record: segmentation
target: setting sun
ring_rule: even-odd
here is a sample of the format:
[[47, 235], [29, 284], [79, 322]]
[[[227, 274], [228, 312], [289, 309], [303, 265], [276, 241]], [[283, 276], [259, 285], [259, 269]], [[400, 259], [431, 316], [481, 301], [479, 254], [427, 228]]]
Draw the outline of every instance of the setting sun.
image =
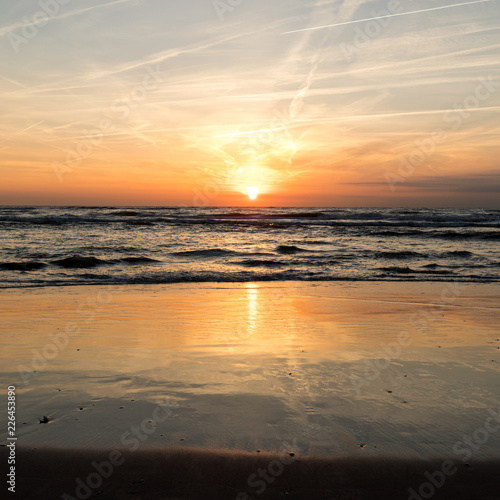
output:
[[247, 190], [248, 195], [250, 199], [255, 200], [257, 197], [259, 191], [258, 187], [248, 187]]

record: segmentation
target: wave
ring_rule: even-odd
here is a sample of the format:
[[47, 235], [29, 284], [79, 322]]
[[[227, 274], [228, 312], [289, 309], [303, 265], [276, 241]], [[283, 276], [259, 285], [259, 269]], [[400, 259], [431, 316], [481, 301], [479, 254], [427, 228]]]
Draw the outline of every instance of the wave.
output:
[[161, 261], [154, 259], [153, 259], [146, 257], [126, 257], [119, 260], [128, 264], [139, 264], [156, 263], [161, 262]]
[[402, 274], [443, 274], [450, 275], [454, 273], [448, 270], [435, 270], [433, 271], [428, 269], [426, 270], [418, 270], [412, 269], [408, 267], [380, 267], [379, 270], [391, 273]]
[[299, 213], [282, 214], [281, 213], [279, 218], [300, 219], [302, 218], [307, 219], [313, 219], [321, 217], [325, 215], [323, 212], [297, 212]]
[[210, 217], [221, 219], [232, 218], [257, 219], [314, 219], [326, 215], [322, 212], [307, 212], [269, 213], [265, 213], [265, 211], [253, 211], [249, 213], [239, 212], [231, 212], [219, 214], [211, 214]]
[[500, 211], [472, 210], [291, 208], [191, 207], [41, 207], [29, 209], [0, 207], [0, 222], [6, 244], [0, 251], [0, 284], [12, 286], [34, 285], [52, 282], [89, 284], [113, 282], [154, 283], [210, 281], [291, 280], [315, 279], [320, 280], [401, 280], [441, 281], [458, 279], [499, 281], [498, 248]]
[[41, 269], [47, 266], [45, 263], [39, 262], [29, 261], [31, 262], [16, 262], [0, 263], [0, 269], [12, 271], [12, 270], [19, 271], [32, 271]]
[[110, 263], [92, 256], [88, 257], [77, 255], [73, 255], [73, 256], [58, 260], [53, 261], [51, 263], [61, 267], [68, 268], [91, 268]]
[[137, 216], [141, 214], [141, 212], [129, 210], [123, 210], [121, 211], [111, 212], [111, 216], [112, 215], [127, 217]]
[[73, 256], [62, 259], [52, 261], [51, 264], [68, 269], [82, 269], [93, 268], [105, 265], [112, 265], [121, 262], [131, 265], [137, 265], [160, 262], [160, 261], [146, 257], [138, 256], [140, 257], [128, 257], [112, 260], [106, 260], [97, 258], [93, 256], [88, 256], [88, 257], [77, 255], [73, 255]]
[[443, 232], [438, 231], [430, 233], [433, 237], [436, 237], [446, 239], [472, 239], [472, 238], [484, 240], [496, 240], [500, 239], [500, 231], [483, 231], [463, 232], [449, 231]]
[[[40, 219], [35, 219], [31, 221], [26, 221], [34, 224], [43, 225], [49, 225], [60, 226], [68, 222], [67, 220], [63, 220], [59, 218], [44, 218]], [[25, 221], [20, 221], [23, 222]]]
[[125, 224], [139, 226], [154, 226], [155, 224], [154, 222], [145, 220], [128, 220], [124, 221]]
[[446, 257], [458, 257], [469, 258], [474, 256], [475, 254], [471, 252], [467, 251], [460, 251], [456, 250], [458, 251], [449, 251], [444, 253], [443, 256]]
[[427, 239], [437, 238], [444, 239], [469, 239], [492, 240], [500, 239], [500, 231], [482, 231], [465, 229], [461, 231], [444, 231], [437, 229], [424, 229], [396, 230], [384, 230], [370, 231], [365, 235], [370, 236], [395, 237], [400, 237], [415, 236]]
[[[27, 209], [15, 209], [11, 207], [0, 207], [0, 224], [5, 226], [22, 224], [58, 226], [65, 225], [87, 225], [126, 224], [147, 226], [154, 225], [201, 225], [256, 226], [271, 229], [278, 229], [294, 227], [323, 226], [340, 229], [350, 233], [364, 232], [368, 235], [385, 237], [410, 236], [421, 236], [425, 238], [475, 238], [496, 240], [500, 238], [500, 231], [485, 231], [486, 228], [500, 228], [500, 218], [496, 211], [436, 210], [419, 209], [411, 210], [385, 209], [309, 209], [303, 211], [299, 209], [226, 209], [207, 207], [198, 208], [190, 207], [109, 207], [43, 207]], [[446, 228], [455, 228], [455, 231], [447, 231]]]
[[292, 245], [280, 245], [276, 247], [276, 252], [282, 254], [288, 255], [291, 254], [295, 254], [301, 252], [307, 252], [308, 250]]
[[379, 270], [392, 273], [405, 274], [412, 273], [416, 272], [414, 270], [407, 267], [380, 267]]
[[304, 240], [300, 242], [300, 244], [305, 245], [332, 245], [332, 243], [331, 241], [321, 240]]
[[500, 277], [491, 275], [478, 276], [474, 275], [456, 275], [446, 272], [434, 273], [392, 273], [374, 274], [368, 277], [364, 276], [353, 276], [349, 273], [340, 273], [336, 275], [327, 275], [315, 272], [295, 272], [291, 270], [285, 270], [277, 272], [249, 270], [244, 272], [232, 273], [204, 273], [188, 274], [180, 272], [172, 273], [163, 273], [154, 276], [143, 274], [134, 276], [126, 275], [116, 275], [110, 276], [87, 273], [69, 276], [63, 279], [56, 279], [52, 277], [42, 280], [27, 281], [22, 283], [18, 280], [4, 281], [0, 282], [0, 289], [19, 288], [31, 288], [52, 286], [103, 285], [115, 286], [120, 285], [155, 285], [181, 283], [237, 283], [260, 282], [336, 282], [340, 281], [347, 282], [394, 281], [431, 282], [441, 282], [446, 283], [450, 281], [472, 283], [500, 283]]
[[210, 249], [198, 250], [184, 251], [174, 252], [169, 255], [180, 257], [202, 257], [211, 258], [227, 256], [241, 255], [241, 252], [236, 252], [231, 250], [227, 250], [218, 248], [214, 248]]
[[[399, 260], [423, 258], [428, 258], [428, 255], [413, 251], [383, 251], [381, 252], [375, 252], [374, 255], [376, 258], [387, 259], [395, 259]], [[469, 251], [456, 250], [454, 251], [450, 251], [434, 254], [436, 257], [445, 258], [470, 258], [475, 256], [475, 254]], [[371, 252], [365, 253], [370, 257]]]
[[273, 268], [287, 266], [288, 264], [281, 262], [270, 260], [248, 259], [247, 260], [232, 262], [230, 263], [247, 267], [268, 267]]
[[375, 256], [379, 258], [386, 259], [402, 259], [421, 258], [425, 258], [426, 256], [420, 253], [412, 251], [383, 251], [381, 252], [375, 252]]
[[377, 231], [371, 232], [367, 235], [372, 236], [394, 237], [415, 236], [421, 236], [425, 235], [425, 232], [418, 230], [394, 231], [396, 230], [384, 230], [382, 231]]
[[98, 280], [104, 283], [107, 279], [109, 282], [109, 276], [97, 274], [87, 273], [80, 273], [76, 275], [79, 278], [85, 279], [89, 279]]

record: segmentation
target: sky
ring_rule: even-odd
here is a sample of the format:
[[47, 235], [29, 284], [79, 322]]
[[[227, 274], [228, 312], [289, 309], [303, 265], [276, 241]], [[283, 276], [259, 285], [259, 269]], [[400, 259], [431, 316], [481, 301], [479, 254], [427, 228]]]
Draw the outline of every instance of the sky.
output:
[[455, 0], [117, 0], [0, 0], [0, 205], [261, 206], [500, 207], [500, 0], [463, 1]]

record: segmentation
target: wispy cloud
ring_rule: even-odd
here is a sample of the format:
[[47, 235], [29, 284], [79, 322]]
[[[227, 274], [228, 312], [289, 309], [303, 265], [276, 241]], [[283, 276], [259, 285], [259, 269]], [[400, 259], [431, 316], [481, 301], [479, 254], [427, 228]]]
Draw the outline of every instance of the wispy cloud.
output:
[[[443, 176], [432, 176], [434, 177], [423, 176], [416, 179], [410, 179], [404, 182], [405, 189], [412, 189], [430, 192], [446, 192], [471, 193], [500, 193], [500, 174], [496, 173], [485, 172], [480, 174], [473, 174], [462, 176], [455, 176], [451, 175]], [[354, 182], [344, 183], [348, 185], [371, 186], [375, 187], [384, 185], [384, 182], [369, 182]]]
[[489, 2], [492, 0], [474, 0], [474, 1], [455, 4], [435, 7], [424, 9], [408, 12], [399, 13], [395, 13], [379, 16], [368, 18], [349, 21], [341, 22], [333, 24], [312, 27], [284, 32], [281, 34], [289, 34], [322, 29], [364, 22], [383, 19], [400, 16], [410, 15], [415, 14], [439, 10], [474, 4], [481, 3]]
[[[0, 47], [0, 56], [5, 63], [0, 78], [3, 120], [0, 124], [3, 175], [13, 180], [12, 189], [27, 193], [26, 172], [47, 177], [38, 186], [48, 190], [55, 180], [51, 164], [76, 165], [62, 187], [86, 192], [104, 177], [119, 188], [124, 183], [142, 182], [144, 178], [170, 192], [182, 192], [188, 204], [192, 182], [207, 183], [218, 178], [225, 189], [236, 191], [261, 182], [269, 193], [287, 187], [314, 205], [314, 192], [328, 197], [352, 186], [352, 197], [363, 188], [387, 196], [384, 173], [413, 152], [415, 141], [429, 138], [435, 129], [444, 128], [448, 135], [431, 156], [427, 164], [405, 184], [405, 188], [424, 193], [434, 177], [444, 179], [440, 185], [459, 198], [461, 191], [454, 179], [471, 177], [494, 166], [499, 156], [497, 115], [500, 110], [500, 14], [493, 0], [434, 2], [389, 17], [375, 14], [387, 8], [387, 0], [354, 0], [291, 2], [285, 0], [244, 2], [221, 22], [208, 1], [207, 8], [193, 9], [190, 2], [115, 0], [71, 10], [62, 9], [39, 38], [15, 55], [7, 40]], [[368, 20], [385, 20], [386, 29], [363, 45], [356, 57], [347, 62], [339, 45], [352, 42]], [[491, 78], [496, 86], [488, 99], [477, 104], [466, 99], [473, 94], [480, 78]], [[144, 93], [143, 82], [149, 68], [158, 68], [162, 80], [154, 89]], [[25, 1], [12, 10], [20, 18], [33, 19], [33, 5]], [[455, 131], [443, 120], [446, 113], [464, 117]], [[0, 27], [0, 36], [26, 25], [24, 21]], [[280, 34], [298, 26], [303, 28], [286, 37]], [[449, 15], [425, 15], [441, 11]], [[94, 29], [87, 29], [91, 17]]]
[[[99, 9], [107, 8], [119, 4], [130, 3], [132, 0], [116, 0], [104, 4], [100, 4], [84, 8], [60, 13], [49, 18], [50, 21], [65, 19], [87, 13]], [[44, 20], [32, 21], [28, 20], [29, 21], [20, 21], [7, 26], [0, 27], [0, 37], [6, 36], [7, 34], [19, 29], [36, 24], [34, 25], [40, 24]], [[33, 11], [33, 15], [37, 12], [44, 12], [39, 8]]]

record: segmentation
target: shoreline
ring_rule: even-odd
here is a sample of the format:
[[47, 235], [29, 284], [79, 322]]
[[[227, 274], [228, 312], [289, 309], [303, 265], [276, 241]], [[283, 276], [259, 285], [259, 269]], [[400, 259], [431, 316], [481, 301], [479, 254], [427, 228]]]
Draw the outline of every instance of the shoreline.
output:
[[500, 284], [500, 280], [496, 279], [465, 279], [457, 278], [453, 279], [447, 278], [425, 279], [385, 278], [381, 279], [376, 277], [372, 278], [349, 278], [341, 277], [339, 278], [311, 279], [282, 279], [256, 280], [252, 279], [247, 281], [210, 281], [212, 280], [200, 281], [193, 280], [185, 281], [157, 282], [133, 282], [121, 283], [113, 282], [105, 283], [101, 282], [87, 283], [68, 283], [62, 282], [58, 284], [29, 284], [6, 286], [0, 286], [0, 290], [16, 290], [29, 289], [75, 287], [124, 287], [173, 286], [180, 285], [192, 286], [207, 285], [237, 285], [258, 284], [262, 285], [271, 284], [290, 284], [295, 285], [300, 283], [304, 284], [353, 283], [387, 283], [391, 284], [395, 283], [414, 284], [441, 284], [455, 283], [477, 285], [496, 285]]

